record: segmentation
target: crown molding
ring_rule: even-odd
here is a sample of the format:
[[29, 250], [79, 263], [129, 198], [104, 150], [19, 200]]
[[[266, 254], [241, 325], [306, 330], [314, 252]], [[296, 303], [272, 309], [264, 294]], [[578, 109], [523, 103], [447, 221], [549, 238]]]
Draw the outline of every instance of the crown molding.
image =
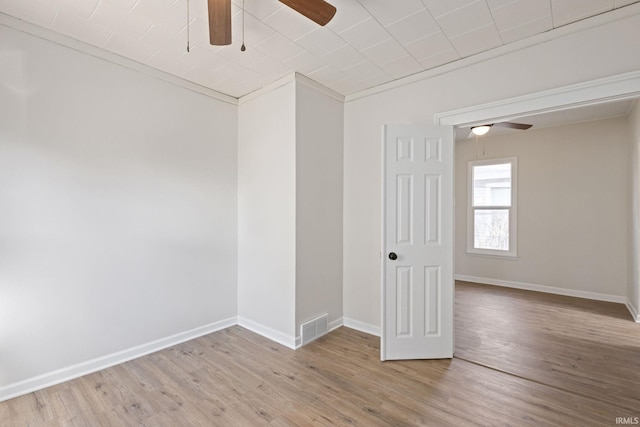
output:
[[342, 103], [345, 101], [345, 96], [329, 88], [302, 74], [295, 72], [295, 80], [298, 82], [303, 84], [308, 87], [333, 99]]
[[290, 73], [279, 79], [263, 87], [243, 96], [238, 99], [238, 105], [242, 105], [252, 101], [260, 97], [265, 94], [277, 89], [288, 84], [296, 81], [296, 73]]
[[302, 84], [316, 91], [332, 98], [340, 102], [344, 103], [344, 96], [321, 84], [297, 72], [293, 72], [259, 89], [241, 97], [238, 100], [238, 104], [242, 105], [251, 101], [263, 95], [290, 83], [297, 82]]
[[634, 16], [640, 15], [640, 2], [616, 9], [588, 18], [575, 22], [511, 43], [451, 62], [435, 68], [427, 70], [352, 94], [346, 95], [345, 99], [346, 103], [354, 101], [438, 76], [515, 52], [524, 49], [548, 42], [555, 39], [605, 25]]
[[0, 25], [25, 33], [70, 49], [87, 54], [92, 56], [146, 75], [155, 78], [232, 105], [238, 105], [238, 99], [233, 97], [186, 80], [135, 61], [107, 51], [100, 48], [33, 24], [27, 22], [1, 12], [0, 13]]

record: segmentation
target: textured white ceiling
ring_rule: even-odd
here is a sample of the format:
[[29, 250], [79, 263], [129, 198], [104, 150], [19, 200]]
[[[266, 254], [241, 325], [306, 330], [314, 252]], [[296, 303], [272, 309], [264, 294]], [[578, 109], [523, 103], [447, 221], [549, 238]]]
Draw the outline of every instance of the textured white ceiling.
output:
[[[321, 27], [275, 0], [245, 0], [244, 35], [247, 51], [241, 52], [243, 16], [241, 12], [242, 0], [233, 0], [233, 45], [219, 47], [208, 45], [207, 0], [0, 0], [0, 12], [51, 30], [233, 97], [240, 97], [296, 71], [344, 95], [348, 95], [451, 62], [583, 19], [634, 3], [640, 0], [329, 0], [337, 9], [337, 14], [326, 27]], [[188, 37], [190, 42], [190, 53], [186, 51]]]

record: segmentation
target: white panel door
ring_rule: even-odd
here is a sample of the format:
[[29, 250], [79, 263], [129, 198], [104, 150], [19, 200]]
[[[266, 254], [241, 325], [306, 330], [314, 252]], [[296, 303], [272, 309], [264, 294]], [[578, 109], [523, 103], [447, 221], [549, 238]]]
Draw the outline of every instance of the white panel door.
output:
[[402, 359], [448, 358], [453, 357], [453, 249], [454, 187], [453, 183], [454, 147], [453, 128], [449, 126], [441, 127], [419, 126], [385, 126], [384, 145], [383, 287], [381, 360]]

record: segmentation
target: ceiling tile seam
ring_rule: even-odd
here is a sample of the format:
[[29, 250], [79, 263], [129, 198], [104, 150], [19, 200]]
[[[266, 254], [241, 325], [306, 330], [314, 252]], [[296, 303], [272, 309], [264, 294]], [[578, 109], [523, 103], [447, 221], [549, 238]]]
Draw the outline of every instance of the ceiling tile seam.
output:
[[[425, 8], [439, 29], [440, 31], [450, 44], [452, 48], [455, 52], [458, 57], [460, 58], [464, 57], [461, 54], [452, 42], [451, 39], [446, 33], [439, 22], [438, 21], [435, 16], [424, 2], [424, 0], [421, 0], [422, 3], [425, 4]], [[429, 58], [435, 56], [436, 54], [429, 56]], [[418, 61], [420, 61], [420, 59], [413, 57]], [[426, 36], [422, 38], [425, 38], [430, 36]], [[460, 9], [462, 8], [458, 8], [458, 10]]]
[[[315, 53], [309, 51], [305, 48], [297, 43], [296, 41], [310, 33], [308, 33], [302, 36], [297, 39], [293, 40], [273, 27], [268, 24], [263, 22], [263, 24], [269, 27], [274, 30], [274, 33], [265, 38], [256, 44], [256, 49], [257, 48], [263, 53], [270, 58], [280, 63], [284, 66], [287, 67], [284, 62], [289, 60], [296, 56], [301, 54], [306, 51], [315, 55]], [[265, 41], [273, 37], [277, 37], [275, 36], [279, 35], [290, 42], [294, 44], [302, 50], [301, 52], [298, 52], [288, 57], [282, 61], [274, 57], [267, 52], [260, 50], [258, 46], [262, 45]]]
[[419, 62], [426, 59], [435, 57], [444, 53], [449, 50], [453, 49], [459, 57], [461, 57], [455, 48], [451, 43], [450, 39], [441, 31], [438, 31], [415, 40], [406, 44], [409, 45], [414, 44], [430, 38], [437, 34], [442, 34], [446, 38], [450, 45], [452, 49], [446, 49], [427, 56], [419, 57], [412, 54], [411, 56]]
[[431, 37], [435, 35], [440, 33], [446, 36], [439, 25], [439, 24], [436, 23], [437, 27], [438, 25], [438, 30], [425, 34], [418, 38], [414, 40], [404, 43], [401, 42], [396, 39], [396, 40], [404, 46], [407, 45], [411, 44], [426, 38]]
[[156, 25], [152, 24], [143, 32], [144, 33], [135, 40], [137, 41], [141, 41], [147, 33], [148, 34], [155, 26]]
[[[388, 34], [390, 39], [392, 39], [399, 44], [407, 55], [410, 56], [419, 63], [419, 59], [414, 56], [411, 52], [407, 50], [404, 43], [394, 37], [389, 31], [386, 26], [382, 24], [368, 8], [359, 0], [358, 2], [369, 14], [374, 21], [378, 23], [383, 30]], [[408, 15], [389, 24], [391, 25], [417, 13], [422, 12], [422, 10], [426, 10], [429, 13], [440, 30], [442, 31], [440, 24], [434, 19], [433, 15], [429, 9], [425, 6], [424, 8], [412, 14]], [[363, 50], [367, 50], [379, 45], [387, 41], [388, 39], [368, 47]], [[346, 43], [352, 47], [356, 48], [342, 38], [339, 33], [335, 34], [342, 39]], [[367, 59], [375, 65], [379, 67], [380, 66], [372, 61], [367, 57]], [[350, 28], [347, 28], [340, 33], [347, 31]], [[422, 0], [421, 2], [424, 6], [424, 1]], [[459, 52], [455, 52], [460, 56]], [[392, 62], [392, 60], [386, 63]], [[387, 74], [384, 70], [381, 70]]]
[[[423, 4], [423, 8], [404, 16], [388, 24], [384, 25], [383, 24], [379, 22], [382, 27], [383, 25], [383, 28], [386, 28], [399, 22], [405, 19], [413, 16], [424, 11], [426, 11], [431, 14], [426, 6], [424, 6], [424, 3], [420, 2]], [[372, 17], [374, 15], [365, 7], [365, 8], [369, 13]]]
[[[193, 26], [197, 19], [198, 18], [194, 16], [193, 18], [189, 17], [189, 21], [188, 24], [181, 25], [181, 27], [176, 31], [173, 34], [177, 36], [186, 31], [188, 25], [189, 26]], [[155, 26], [154, 24], [151, 24], [149, 28], [148, 28], [140, 38], [141, 38]]]
[[[345, 96], [345, 103], [352, 102], [404, 86], [441, 75], [456, 70], [465, 68], [474, 64], [482, 62], [492, 58], [497, 58], [521, 49], [539, 45], [548, 41], [552, 37], [564, 37], [588, 29], [600, 26], [606, 23], [626, 19], [640, 13], [640, 1], [629, 5], [633, 7], [625, 11], [625, 8], [616, 9], [617, 13], [608, 16], [598, 15], [594, 17], [593, 22], [580, 22], [564, 25], [560, 28], [546, 31], [496, 48], [443, 64], [407, 77], [373, 87]], [[551, 35], [554, 32], [558, 34]]]
[[364, 22], [373, 17], [370, 16], [361, 21], [359, 21], [343, 29], [339, 32], [337, 32], [329, 28], [332, 31], [337, 35], [352, 29], [357, 26], [362, 24]]
[[[276, 58], [268, 54], [268, 52], [264, 50], [259, 48], [259, 45], [263, 43], [266, 40], [276, 35], [274, 33], [261, 41], [260, 43], [256, 44], [254, 48], [256, 49], [264, 55], [264, 57], [255, 59], [254, 61], [249, 62], [245, 64], [234, 61], [228, 54], [222, 53], [217, 53], [222, 51], [222, 48], [217, 51], [213, 53], [236, 65], [250, 70], [250, 67], [252, 67], [259, 62], [265, 57], [277, 62], [285, 67], [289, 68], [291, 67], [286, 66], [283, 62]], [[300, 53], [293, 55], [294, 57]], [[239, 41], [234, 38], [233, 40]], [[286, 59], [290, 59], [290, 57]]]
[[[151, 61], [158, 53], [160, 53], [161, 50], [159, 49], [147, 59], [147, 62]], [[183, 55], [179, 55], [178, 58], [181, 58], [182, 56]]]
[[505, 45], [504, 39], [502, 38], [502, 34], [497, 26], [495, 18], [493, 14], [493, 11], [486, 0], [484, 0], [484, 2], [490, 14], [492, 23], [500, 39], [501, 45]]
[[[342, 71], [350, 70], [361, 65], [371, 61], [365, 58], [364, 60], [350, 66], [343, 69]], [[359, 79], [355, 79], [359, 81], [361, 80]], [[374, 63], [373, 65], [375, 65]]]
[[252, 15], [252, 16], [264, 25], [272, 29], [276, 32], [281, 34], [282, 36], [295, 43], [298, 40], [306, 36], [315, 30], [310, 31], [301, 35], [295, 39], [292, 39], [287, 36], [283, 33], [277, 28], [265, 21], [270, 17], [282, 9], [283, 5], [268, 15], [266, 16], [261, 20]]
[[139, 4], [141, 0], [136, 0], [135, 4], [130, 8], [128, 12], [129, 14], [133, 12], [137, 7]]
[[[553, 30], [549, 30], [531, 37], [524, 39], [493, 49], [455, 61], [455, 60], [421, 72], [409, 77], [402, 78], [395, 81], [386, 83], [351, 94], [345, 96], [345, 103], [355, 101], [385, 92], [414, 83], [442, 75], [452, 71], [462, 69], [491, 58], [497, 58], [517, 50], [538, 45], [547, 42]], [[560, 37], [565, 36], [579, 32], [589, 28], [594, 28], [601, 25], [606, 22], [612, 22], [633, 16], [634, 12], [624, 12], [624, 8], [620, 8], [621, 12], [617, 16], [609, 17], [596, 17], [595, 22], [590, 25], [586, 23], [579, 23], [572, 28], [564, 26], [554, 32], [558, 32]], [[639, 6], [640, 3], [633, 3]], [[621, 76], [616, 76], [617, 80]], [[636, 6], [640, 10], [640, 7]]]
[[[550, 18], [550, 15], [545, 15], [545, 16], [523, 23], [523, 24], [508, 28], [500, 32], [506, 32], [516, 30], [523, 27], [527, 26], [531, 24], [539, 21], [543, 21], [548, 18]], [[551, 31], [554, 29], [551, 27], [539, 32], [539, 33], [548, 32], [546, 31]], [[515, 41], [512, 41], [508, 43], [512, 43]]]
[[[396, 82], [398, 81], [407, 78], [411, 78], [411, 77], [424, 72], [425, 71], [424, 69], [419, 71], [418, 71], [405, 75], [401, 77], [394, 78], [387, 83], [390, 83]], [[444, 63], [443, 65], [445, 65]]]
[[[440, 18], [457, 12], [463, 9], [468, 7], [473, 4], [477, 3], [481, 0], [477, 0], [472, 2], [448, 11], [440, 15], [436, 16], [432, 14], [433, 18]], [[427, 5], [427, 9], [430, 9], [428, 7]]]
[[[252, 61], [245, 64], [234, 61], [228, 54], [226, 55], [223, 53], [216, 53], [216, 55], [218, 55], [227, 60], [227, 61], [237, 65], [248, 69], [253, 66], [261, 60], [263, 58], [258, 58]], [[278, 62], [275, 58], [269, 57], [270, 58], [277, 61]]]
[[[326, 62], [330, 62], [324, 58], [328, 56], [335, 52], [339, 51], [340, 49], [344, 49], [344, 45], [330, 51], [319, 57], [317, 58]], [[346, 43], [346, 45], [355, 50], [359, 53], [362, 54], [362, 52], [356, 49], [344, 40], [345, 39], [339, 38]], [[354, 65], [360, 64], [367, 61], [367, 59], [363, 60], [365, 61], [361, 61]], [[342, 68], [336, 67], [336, 69], [341, 70], [342, 70]], [[307, 51], [308, 52], [314, 55], [316, 55], [314, 53]], [[345, 70], [352, 67], [346, 67]], [[337, 33], [336, 36], [340, 37]], [[327, 67], [323, 67], [321, 68], [325, 68]], [[292, 58], [287, 59], [288, 60]], [[329, 64], [332, 65], [334, 64]]]
[[511, 0], [497, 7], [492, 9], [489, 5], [488, 5], [490, 9], [494, 10], [498, 10], [505, 7], [509, 6], [515, 3], [517, 3], [522, 0]]
[[[418, 38], [419, 39], [412, 40], [406, 43], [404, 43], [397, 39], [392, 35], [392, 37], [402, 45], [410, 44], [422, 39], [432, 36], [440, 32], [444, 34], [442, 29], [428, 9], [428, 8], [424, 7], [418, 11], [404, 17], [391, 23], [384, 27], [385, 29], [390, 26], [395, 24], [405, 19], [409, 18], [422, 12], [426, 11], [429, 15], [440, 31], [434, 31], [423, 36]], [[414, 57], [414, 59], [418, 59]]]
[[[178, 77], [191, 81], [184, 76], [186, 75], [198, 67], [203, 64], [200, 62], [198, 63], [193, 65], [178, 75]], [[181, 59], [183, 56], [188, 55], [188, 52], [184, 52], [178, 56], [178, 59]], [[150, 61], [153, 56], [147, 60], [148, 61]], [[222, 67], [223, 63], [217, 67]]]
[[[539, 16], [528, 21], [521, 23], [508, 27], [501, 29], [502, 30], [498, 29], [499, 33], [503, 33], [526, 26], [532, 23], [539, 21], [541, 21], [548, 17], [552, 18], [551, 14], [547, 15]], [[548, 31], [554, 28], [549, 28], [549, 29], [545, 31]]]
[[97, 47], [106, 47], [110, 40], [116, 35], [116, 31], [115, 30], [110, 33], [110, 34], [103, 43], [99, 46]]
[[[301, 56], [305, 54], [305, 51], [303, 51], [283, 61], [283, 65], [284, 65], [290, 68], [285, 62], [289, 62], [290, 61], [295, 60], [295, 58]], [[320, 62], [320, 58], [319, 58], [314, 54], [310, 52], [306, 51], [307, 54], [313, 56], [313, 58], [318, 60], [318, 62]]]
[[[399, 57], [392, 58], [392, 59], [385, 62], [381, 62], [379, 63], [372, 61], [374, 60], [369, 59], [369, 61], [373, 63], [379, 67], [381, 67], [397, 60], [403, 57], [408, 56], [412, 56], [398, 41], [394, 39], [397, 43], [401, 45], [407, 54]], [[371, 46], [366, 49], [362, 50], [364, 56], [368, 58], [368, 56], [363, 52], [373, 49], [382, 44], [387, 42], [390, 39], [388, 39], [384, 41]], [[416, 57], [414, 59], [417, 61]]]
[[88, 16], [87, 20], [91, 20], [94, 16], [100, 5], [102, 0], [98, 0], [95, 5], [93, 10], [89, 17]]
[[[362, 65], [362, 64], [369, 63], [374, 67], [382, 74], [388, 74], [378, 66], [378, 65], [367, 59], [363, 61], [359, 62], [359, 63], [344, 69], [343, 72], [346, 72], [355, 68]], [[360, 82], [365, 81], [369, 79], [367, 79], [355, 79]]]
[[[285, 35], [279, 32], [277, 29], [266, 23], [263, 23], [273, 29], [277, 33], [286, 39], [293, 43], [304, 51], [306, 51], [321, 60], [325, 62], [324, 57], [344, 47], [345, 46], [341, 46], [329, 52], [322, 56], [318, 56], [313, 52], [309, 51], [301, 45], [296, 42], [311, 33], [305, 34], [293, 40]], [[284, 66], [284, 67], [289, 68], [285, 63], [285, 62], [290, 60], [296, 56], [300, 55], [302, 52], [297, 53], [281, 61], [273, 57], [267, 53], [263, 52], [272, 59], [278, 62]], [[347, 41], [338, 33], [329, 28], [326, 29], [331, 32], [347, 45], [355, 49], [355, 47]], [[376, 19], [372, 15], [372, 17], [384, 30], [388, 35], [402, 46], [402, 44], [391, 35]], [[313, 71], [315, 72], [319, 71], [328, 67], [328, 65]], [[356, 24], [342, 31], [341, 33], [353, 27], [359, 24]], [[263, 42], [269, 38], [274, 36], [275, 34], [270, 36], [263, 40]], [[373, 63], [371, 64], [377, 65], [372, 61], [368, 61]], [[352, 68], [353, 67], [348, 67], [344, 70]], [[403, 49], [406, 50], [403, 45]], [[361, 62], [365, 62], [366, 60]]]
[[56, 6], [56, 11], [51, 21], [50, 26], [49, 28], [53, 28], [60, 12], [60, 10], [59, 6]]
[[[456, 40], [462, 37], [477, 31], [480, 30], [485, 29], [492, 26], [495, 28], [497, 33], [499, 33], [498, 29], [495, 26], [493, 22], [487, 24], [483, 26], [477, 27], [465, 32], [458, 34], [453, 37], [448, 37], [449, 40], [453, 42], [453, 40]], [[501, 44], [504, 45], [504, 43]]]
[[549, 1], [550, 13], [551, 13], [552, 29], [554, 29], [556, 28], [555, 19], [555, 15], [553, 7], [553, 0], [547, 0]]
[[285, 6], [281, 5], [280, 6], [270, 13], [262, 18], [263, 19], [259, 19], [253, 15], [252, 16], [262, 22], [266, 25], [270, 25], [265, 22], [264, 21], [276, 13], [284, 7]]

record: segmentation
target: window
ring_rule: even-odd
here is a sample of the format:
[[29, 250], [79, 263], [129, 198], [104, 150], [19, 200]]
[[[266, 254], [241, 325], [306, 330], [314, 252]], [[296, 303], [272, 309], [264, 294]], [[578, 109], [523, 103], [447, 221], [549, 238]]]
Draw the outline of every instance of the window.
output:
[[468, 218], [467, 253], [516, 257], [516, 194], [517, 158], [502, 159], [482, 160], [469, 162], [468, 172], [469, 176]]

